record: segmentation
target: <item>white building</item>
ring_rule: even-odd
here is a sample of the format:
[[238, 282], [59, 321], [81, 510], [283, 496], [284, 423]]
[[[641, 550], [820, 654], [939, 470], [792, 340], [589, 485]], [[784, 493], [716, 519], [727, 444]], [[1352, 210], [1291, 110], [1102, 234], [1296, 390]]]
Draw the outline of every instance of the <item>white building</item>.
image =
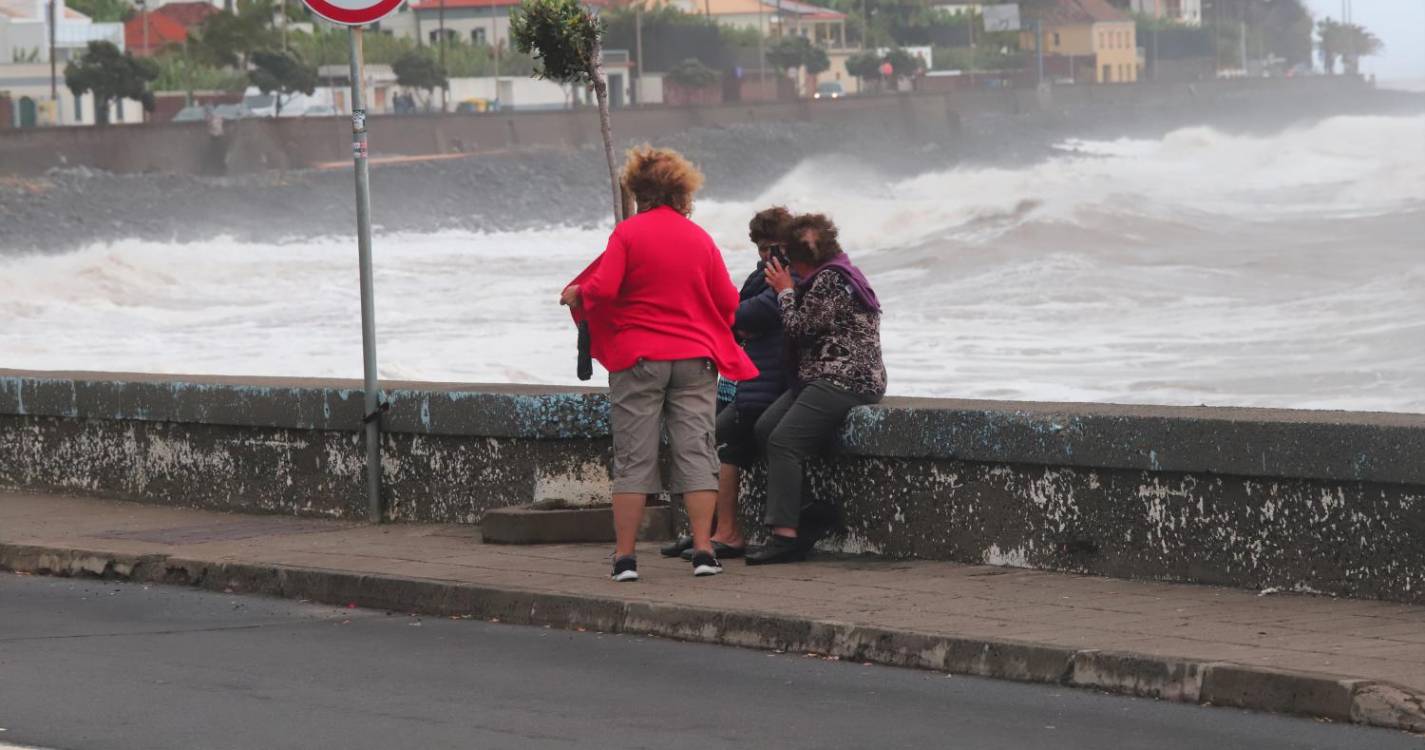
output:
[[1176, 21], [1194, 26], [1200, 26], [1202, 22], [1202, 0], [1132, 0], [1131, 11], [1156, 18], [1163, 18]]
[[[68, 62], [80, 56], [91, 41], [109, 41], [122, 50], [125, 44], [123, 23], [95, 23], [86, 15], [65, 7], [64, 0], [55, 0], [52, 11], [48, 0], [0, 0], [0, 92], [7, 93], [14, 105], [14, 126], [95, 124], [96, 120], [93, 94], [76, 97], [66, 87], [63, 77]], [[141, 105], [133, 100], [110, 105], [110, 122], [141, 122], [143, 115]], [[55, 62], [53, 85], [51, 76], [49, 19], [51, 11], [57, 20], [54, 36]]]
[[[55, 90], [58, 98], [51, 100], [51, 69], [48, 63], [0, 65], [0, 95], [8, 95], [13, 105], [12, 127], [26, 127], [50, 125], [96, 125], [94, 95], [75, 96], [66, 86], [64, 80], [64, 64], [60, 64], [56, 71]], [[114, 124], [143, 122], [143, 112], [141, 103], [131, 100], [110, 103], [109, 122]]]
[[[51, 12], [49, 0], [0, 0], [0, 63], [48, 63], [50, 46], [49, 16]], [[66, 62], [80, 55], [91, 41], [110, 41], [122, 50], [124, 46], [124, 28], [122, 23], [95, 23], [86, 15], [65, 7], [64, 0], [54, 0], [53, 13], [56, 19], [54, 40], [56, 61]]]
[[396, 13], [380, 22], [380, 28], [400, 36], [416, 38], [425, 44], [437, 44], [442, 27], [448, 40], [461, 40], [468, 43], [497, 45], [509, 50], [509, 14], [511, 9], [519, 6], [519, 0], [411, 0]]

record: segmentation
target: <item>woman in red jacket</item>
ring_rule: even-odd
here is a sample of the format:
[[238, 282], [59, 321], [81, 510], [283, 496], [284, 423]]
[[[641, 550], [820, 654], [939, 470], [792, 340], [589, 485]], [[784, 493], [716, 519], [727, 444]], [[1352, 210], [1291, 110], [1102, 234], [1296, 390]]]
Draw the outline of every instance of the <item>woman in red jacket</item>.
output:
[[603, 254], [562, 292], [561, 301], [589, 324], [592, 354], [609, 372], [614, 461], [613, 492], [616, 546], [613, 580], [638, 580], [635, 545], [648, 494], [663, 492], [658, 460], [662, 424], [666, 423], [672, 455], [668, 492], [683, 495], [694, 539], [693, 569], [696, 577], [721, 573], [710, 539], [719, 475], [714, 436], [717, 374], [734, 381], [755, 378], [758, 371], [731, 335], [738, 296], [720, 252], [708, 234], [690, 220], [693, 194], [701, 187], [703, 176], [677, 152], [647, 146], [631, 150], [622, 177], [623, 186], [636, 202], [638, 214], [617, 225]]

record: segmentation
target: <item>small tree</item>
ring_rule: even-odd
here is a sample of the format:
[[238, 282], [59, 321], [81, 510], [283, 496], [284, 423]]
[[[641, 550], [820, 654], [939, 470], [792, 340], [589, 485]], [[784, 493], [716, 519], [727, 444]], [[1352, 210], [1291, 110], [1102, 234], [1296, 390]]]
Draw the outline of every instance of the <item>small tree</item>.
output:
[[601, 130], [610, 180], [615, 223], [623, 219], [623, 201], [614, 161], [607, 84], [602, 67], [602, 44], [604, 24], [593, 12], [576, 0], [523, 0], [522, 4], [510, 14], [510, 32], [518, 50], [535, 58], [534, 76], [574, 86], [592, 86], [598, 102]]
[[148, 87], [150, 82], [158, 77], [158, 67], [152, 60], [133, 57], [130, 53], [120, 51], [113, 43], [105, 41], [91, 41], [80, 59], [66, 68], [65, 81], [68, 88], [77, 96], [92, 92], [95, 98], [96, 122], [100, 125], [108, 125], [108, 107], [110, 102], [117, 99], [135, 99], [143, 104], [145, 111], [154, 111], [154, 98]]
[[873, 51], [863, 51], [849, 57], [846, 63], [846, 67], [849, 74], [863, 80], [870, 81], [876, 80], [881, 77], [880, 68], [883, 59]]
[[272, 27], [273, 7], [271, 0], [240, 0], [236, 5], [236, 12], [222, 11], [209, 15], [188, 36], [196, 61], [217, 67], [234, 67], [241, 71], [247, 70], [253, 51], [277, 48], [277, 34]]
[[804, 37], [796, 35], [782, 37], [768, 47], [766, 51], [766, 62], [778, 70], [785, 71], [800, 67], [805, 64], [809, 51], [812, 47], [811, 43]]
[[1378, 37], [1364, 27], [1357, 24], [1346, 23], [1339, 26], [1340, 39], [1337, 47], [1348, 75], [1359, 75], [1361, 58], [1376, 55], [1384, 50], [1384, 44]]
[[809, 47], [803, 63], [807, 73], [814, 81], [823, 73], [830, 69], [831, 65], [829, 56], [823, 48], [816, 46]]
[[893, 72], [892, 77], [896, 79], [913, 77], [921, 68], [923, 63], [919, 58], [902, 48], [894, 48], [888, 52], [883, 61], [891, 63]]
[[1334, 75], [1336, 71], [1336, 63], [1342, 51], [1338, 46], [1342, 42], [1341, 24], [1329, 17], [1319, 22], [1318, 29], [1320, 37], [1320, 51], [1324, 72], [1328, 75]]
[[319, 81], [316, 67], [308, 64], [295, 52], [279, 52], [259, 51], [252, 54], [254, 68], [250, 74], [251, 83], [265, 94], [275, 94], [275, 107], [274, 116], [280, 116], [284, 98], [299, 93], [311, 95]]
[[398, 84], [406, 88], [412, 88], [425, 91], [428, 102], [434, 89], [444, 89], [449, 86], [446, 72], [433, 57], [419, 50], [412, 50], [399, 57], [392, 65]]
[[690, 89], [701, 89], [711, 87], [721, 79], [719, 73], [695, 58], [689, 58], [684, 60], [665, 75], [665, 80], [679, 86]]

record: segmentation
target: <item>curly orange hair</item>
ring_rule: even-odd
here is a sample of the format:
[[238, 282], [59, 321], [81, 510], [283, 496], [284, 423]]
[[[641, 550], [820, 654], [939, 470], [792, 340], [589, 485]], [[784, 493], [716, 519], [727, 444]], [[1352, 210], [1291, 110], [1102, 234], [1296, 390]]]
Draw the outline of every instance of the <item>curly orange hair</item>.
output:
[[690, 216], [693, 208], [693, 196], [703, 185], [704, 177], [696, 167], [675, 150], [656, 148], [646, 144], [629, 150], [621, 179], [622, 188], [632, 195], [640, 212], [666, 206], [685, 216]]

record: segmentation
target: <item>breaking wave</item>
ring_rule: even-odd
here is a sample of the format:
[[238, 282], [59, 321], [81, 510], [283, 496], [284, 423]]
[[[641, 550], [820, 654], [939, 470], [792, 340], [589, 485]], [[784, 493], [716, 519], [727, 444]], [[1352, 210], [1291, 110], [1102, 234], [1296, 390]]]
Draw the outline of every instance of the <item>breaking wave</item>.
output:
[[[751, 212], [772, 203], [829, 213], [843, 228], [843, 243], [870, 274], [886, 304], [884, 335], [893, 393], [907, 395], [1425, 411], [1425, 259], [1419, 246], [1425, 209], [1425, 117], [1340, 117], [1268, 137], [1234, 135], [1207, 128], [1184, 128], [1157, 140], [1066, 141], [1052, 158], [1028, 167], [955, 169], [898, 180], [845, 156], [815, 159], [795, 168], [754, 201], [700, 203], [696, 217], [718, 239], [738, 280], [754, 263], [744, 235]], [[355, 253], [348, 237], [287, 244], [114, 242], [63, 255], [0, 259], [0, 349], [10, 367], [359, 377], [360, 353]], [[435, 380], [573, 382], [572, 332], [554, 300], [561, 285], [601, 249], [605, 231], [554, 227], [539, 231], [383, 235], [377, 239], [377, 309], [383, 377]]]

